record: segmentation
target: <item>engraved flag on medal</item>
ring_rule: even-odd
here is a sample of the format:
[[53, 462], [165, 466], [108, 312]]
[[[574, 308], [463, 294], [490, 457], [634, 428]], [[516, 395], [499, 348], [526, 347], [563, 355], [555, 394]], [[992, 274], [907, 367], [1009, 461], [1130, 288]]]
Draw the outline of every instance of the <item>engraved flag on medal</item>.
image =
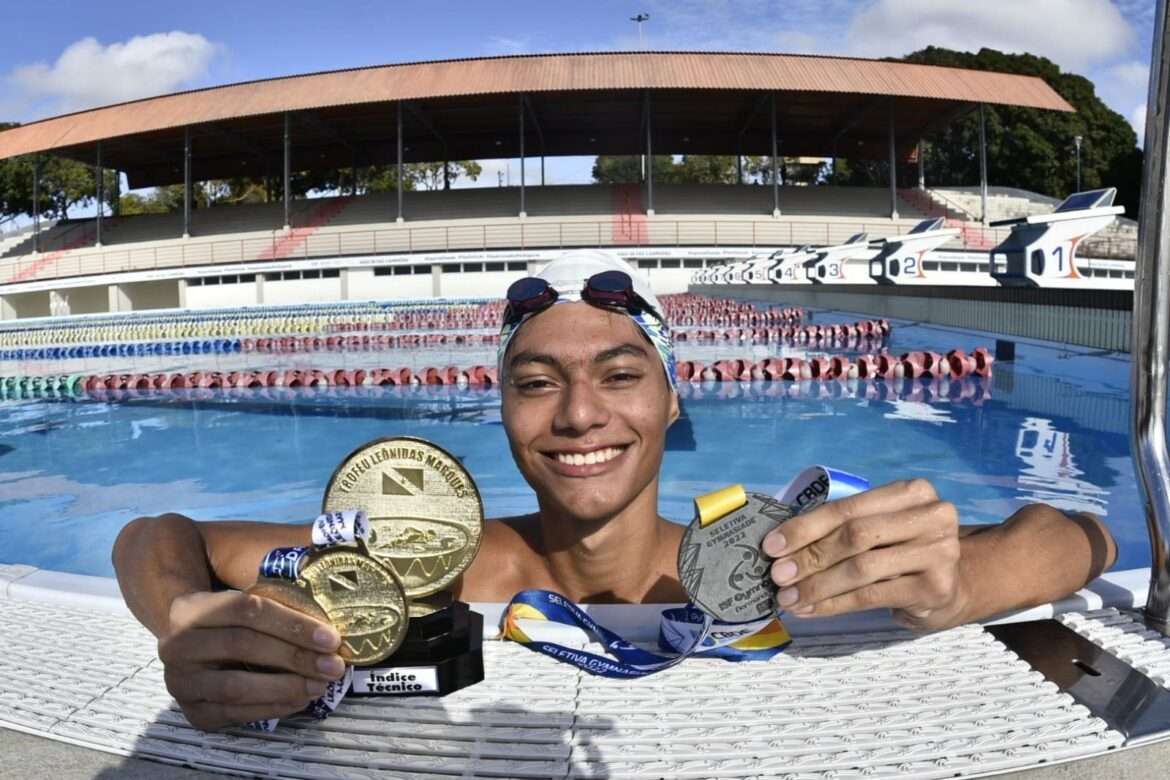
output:
[[424, 483], [424, 473], [422, 469], [408, 468], [391, 468], [382, 474], [382, 493], [386, 495], [413, 496], [423, 491]]
[[368, 551], [398, 576], [411, 601], [447, 589], [468, 566], [478, 550], [483, 532], [483, 509], [479, 494], [469, 474], [455, 457], [430, 442], [411, 437], [396, 437], [373, 441], [350, 454], [337, 469], [327, 487], [324, 504], [326, 510], [355, 505], [366, 507], [371, 527]]

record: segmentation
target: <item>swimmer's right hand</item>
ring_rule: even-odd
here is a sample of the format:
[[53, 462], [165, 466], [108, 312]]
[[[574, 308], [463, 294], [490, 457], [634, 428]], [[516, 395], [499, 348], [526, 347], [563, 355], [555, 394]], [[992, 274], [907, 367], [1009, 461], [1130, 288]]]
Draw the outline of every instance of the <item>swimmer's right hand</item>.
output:
[[[324, 693], [328, 681], [341, 678], [345, 666], [337, 651], [341, 641], [336, 629], [271, 600], [235, 591], [213, 593], [197, 592], [175, 598], [170, 605], [169, 630], [159, 641], [159, 657], [164, 666], [166, 686], [193, 727], [205, 730], [295, 714]], [[260, 667], [269, 671], [249, 671]]]

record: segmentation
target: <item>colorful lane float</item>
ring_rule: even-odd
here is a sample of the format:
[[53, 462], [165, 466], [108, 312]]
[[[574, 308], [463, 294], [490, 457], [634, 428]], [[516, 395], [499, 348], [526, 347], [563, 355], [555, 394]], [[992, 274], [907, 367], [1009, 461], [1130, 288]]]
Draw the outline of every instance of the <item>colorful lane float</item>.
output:
[[85, 384], [87, 377], [78, 374], [55, 376], [10, 376], [0, 378], [0, 401], [8, 400], [43, 399], [77, 399], [85, 394]]
[[[681, 400], [688, 401], [708, 398], [725, 399], [771, 399], [775, 398], [825, 400], [905, 401], [919, 403], [959, 403], [980, 406], [993, 395], [991, 383], [977, 376], [918, 380], [907, 377], [888, 380], [870, 379], [776, 381], [680, 383], [678, 390]], [[388, 385], [329, 385], [318, 383], [311, 386], [263, 386], [255, 384], [225, 392], [218, 387], [184, 387], [172, 389], [167, 395], [186, 400], [261, 400], [287, 402], [320, 394], [335, 398], [383, 400], [388, 389]], [[97, 389], [84, 392], [84, 399], [102, 402], [115, 402], [165, 397], [159, 390], [126, 388], [122, 389]], [[474, 385], [450, 385], [443, 388], [455, 392], [472, 392], [484, 388]], [[405, 390], [418, 389], [420, 385], [411, 383]], [[773, 414], [765, 409], [760, 414]]]
[[[366, 369], [291, 369], [141, 373], [120, 373], [56, 376], [12, 376], [0, 378], [0, 400], [44, 398], [77, 398], [84, 394], [110, 390], [159, 391], [190, 389], [217, 389], [392, 386], [492, 386], [500, 383], [496, 368], [478, 365], [468, 367], [426, 367], [416, 372], [407, 367]], [[932, 380], [991, 376], [994, 359], [982, 346], [969, 354], [957, 349], [944, 354], [926, 351], [909, 352], [896, 357], [886, 352], [862, 355], [854, 360], [839, 355], [808, 358], [774, 357], [756, 361], [741, 359], [720, 360], [707, 364], [692, 359], [677, 363], [679, 381], [694, 384], [721, 382], [836, 382], [854, 380]]]
[[[497, 330], [502, 314], [503, 302], [420, 302], [318, 304], [193, 312], [133, 313], [76, 318], [0, 323], [0, 350], [86, 346], [92, 349], [125, 342], [156, 343], [170, 341], [319, 336], [366, 332], [445, 331], [469, 337]], [[802, 310], [683, 294], [660, 297], [666, 318], [682, 327], [772, 327], [797, 325], [804, 319]]]

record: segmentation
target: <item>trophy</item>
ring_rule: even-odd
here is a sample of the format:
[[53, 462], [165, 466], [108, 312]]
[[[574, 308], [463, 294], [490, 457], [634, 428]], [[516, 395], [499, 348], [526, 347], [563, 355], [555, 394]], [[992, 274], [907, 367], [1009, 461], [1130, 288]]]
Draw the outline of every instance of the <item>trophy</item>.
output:
[[323, 501], [323, 514], [314, 527], [314, 548], [284, 548], [272, 551], [261, 565], [262, 578], [249, 590], [334, 625], [342, 637], [339, 655], [353, 667], [349, 696], [444, 695], [483, 680], [482, 616], [452, 597], [448, 589], [474, 559], [483, 536], [483, 508], [477, 488], [463, 466], [446, 451], [420, 438], [396, 437], [369, 442], [348, 455], [330, 478]]
[[[362, 508], [367, 514], [370, 528], [365, 545], [368, 556], [389, 571], [400, 584], [407, 603], [402, 635], [396, 647], [380, 646], [367, 635], [357, 635], [354, 640], [338, 625], [355, 660], [351, 695], [444, 695], [483, 680], [482, 636], [483, 618], [465, 603], [453, 599], [448, 589], [474, 559], [483, 535], [483, 506], [476, 486], [460, 462], [437, 445], [412, 437], [395, 437], [368, 442], [345, 458], [332, 476], [324, 493], [323, 512]], [[360, 592], [334, 588], [340, 600]]]

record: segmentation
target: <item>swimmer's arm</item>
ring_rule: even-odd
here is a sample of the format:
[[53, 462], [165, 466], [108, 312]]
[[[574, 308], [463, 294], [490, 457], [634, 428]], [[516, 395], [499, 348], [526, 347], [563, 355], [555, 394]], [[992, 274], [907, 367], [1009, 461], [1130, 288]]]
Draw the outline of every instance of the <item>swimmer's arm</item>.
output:
[[131, 612], [156, 636], [163, 637], [169, 629], [171, 604], [176, 598], [225, 586], [242, 590], [254, 583], [260, 561], [274, 547], [307, 545], [311, 542], [311, 527], [307, 525], [288, 525], [248, 522], [196, 522], [177, 513], [139, 518], [124, 526], [115, 543], [112, 558], [123, 597]]
[[1001, 525], [964, 527], [960, 529], [959, 581], [963, 608], [957, 623], [986, 619], [1001, 613], [1055, 601], [1078, 590], [1110, 568], [1116, 560], [1117, 550], [1111, 534], [1100, 519], [1087, 513], [1066, 513], [1043, 504], [1032, 504], [1018, 511]]

